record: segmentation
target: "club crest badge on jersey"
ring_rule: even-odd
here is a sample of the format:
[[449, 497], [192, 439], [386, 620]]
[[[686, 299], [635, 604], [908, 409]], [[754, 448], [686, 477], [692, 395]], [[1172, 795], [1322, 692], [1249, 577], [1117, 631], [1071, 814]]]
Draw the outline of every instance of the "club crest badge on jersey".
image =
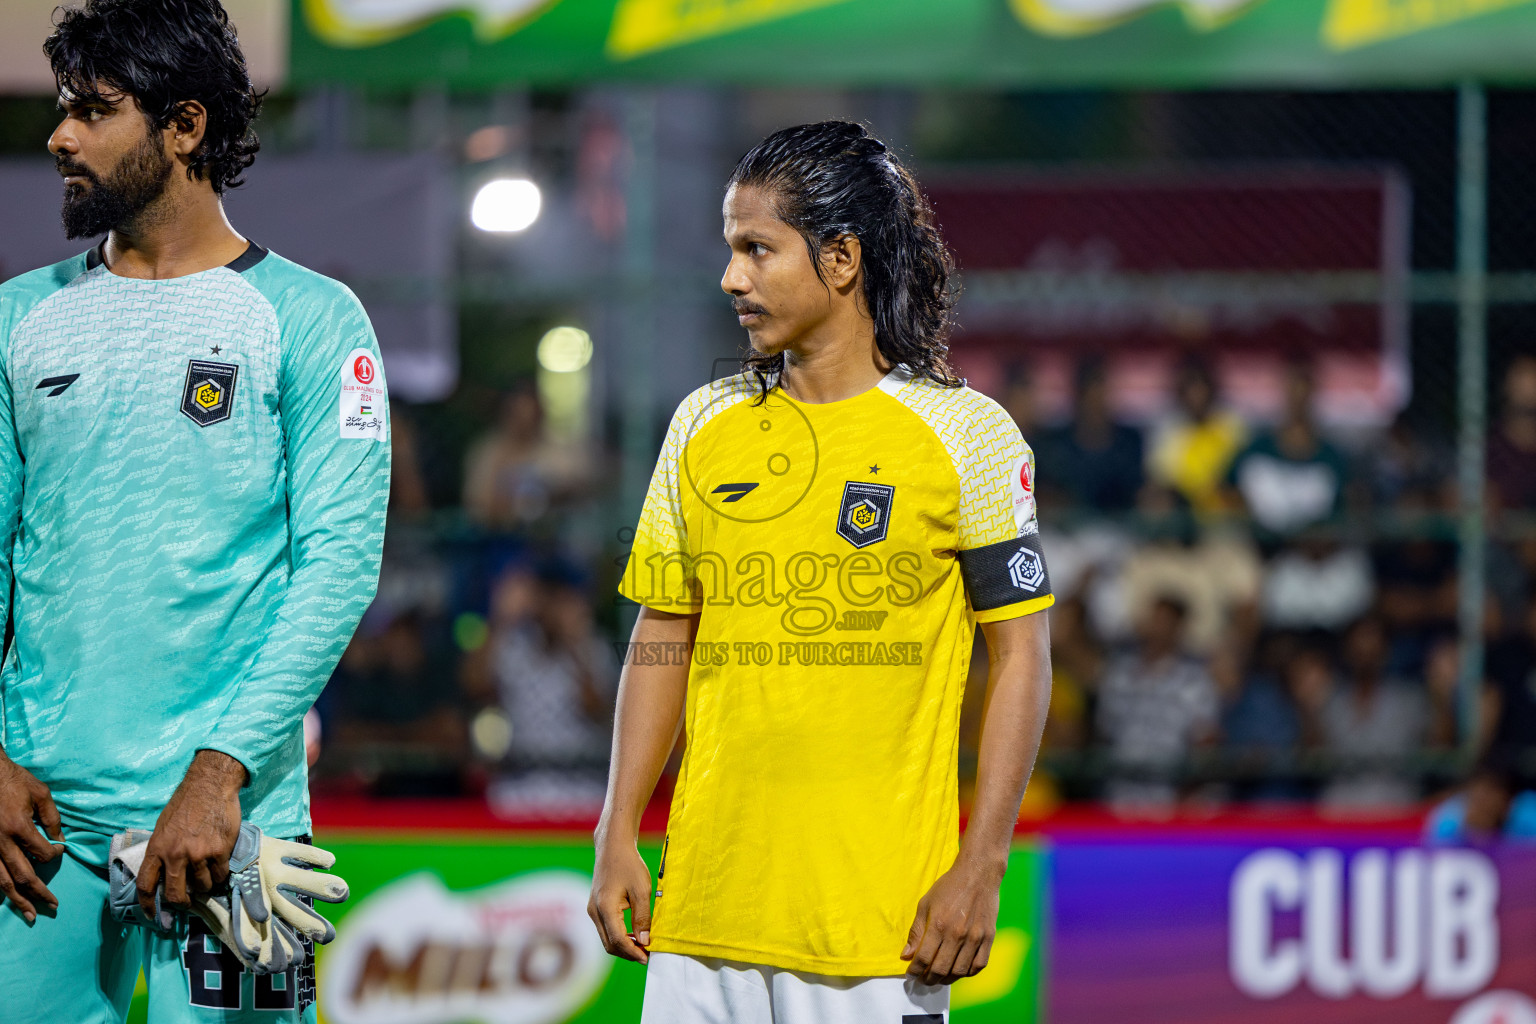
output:
[[862, 548], [886, 539], [893, 500], [894, 490], [892, 486], [851, 481], [846, 483], [838, 516], [836, 532], [856, 548]]
[[230, 419], [232, 412], [238, 369], [237, 365], [192, 359], [189, 363], [180, 405], [180, 410], [202, 428]]

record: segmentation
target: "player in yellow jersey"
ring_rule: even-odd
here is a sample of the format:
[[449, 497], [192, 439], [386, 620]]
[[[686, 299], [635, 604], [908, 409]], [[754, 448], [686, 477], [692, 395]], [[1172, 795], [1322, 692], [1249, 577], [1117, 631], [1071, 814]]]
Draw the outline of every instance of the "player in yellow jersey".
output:
[[[881, 143], [856, 124], [830, 122], [779, 131], [742, 158], [728, 186], [723, 214], [731, 258], [722, 282], [752, 343], [745, 373], [695, 391], [675, 414], [654, 473], [621, 590], [642, 605], [620, 686], [610, 784], [599, 830], [591, 914], [610, 953], [648, 964], [643, 1024], [900, 1024], [947, 1019], [948, 983], [983, 969], [991, 946], [1012, 832], [1046, 714], [1050, 674], [1045, 610], [1053, 601], [1035, 524], [1032, 454], [1005, 411], [955, 378], [946, 362], [951, 262], [916, 183]], [[981, 623], [990, 657], [976, 796], [963, 840], [958, 830], [957, 733], [974, 629]], [[680, 731], [686, 747], [656, 886], [636, 849], [639, 817]]]

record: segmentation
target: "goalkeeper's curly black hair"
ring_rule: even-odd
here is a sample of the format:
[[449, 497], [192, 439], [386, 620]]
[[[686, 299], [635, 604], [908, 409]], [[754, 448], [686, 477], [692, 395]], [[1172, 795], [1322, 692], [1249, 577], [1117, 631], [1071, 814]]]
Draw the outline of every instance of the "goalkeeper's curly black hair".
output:
[[61, 8], [56, 13], [55, 30], [43, 44], [61, 94], [79, 101], [109, 102], [122, 93], [134, 98], [155, 130], [187, 123], [186, 104], [195, 100], [207, 109], [205, 136], [187, 166], [189, 178], [208, 180], [216, 193], [241, 185], [241, 174], [253, 163], [260, 144], [253, 128], [264, 94], [253, 87], [234, 27], [218, 0], [87, 0], [82, 6]]
[[[802, 234], [819, 277], [823, 248], [843, 235], [855, 235], [861, 244], [864, 294], [880, 352], [892, 364], [905, 364], [915, 374], [955, 388], [963, 384], [948, 364], [948, 336], [953, 324], [953, 259], [935, 224], [931, 208], [912, 175], [863, 125], [842, 121], [829, 121], [788, 128], [774, 133], [741, 158], [726, 187], [753, 186], [764, 190], [772, 197], [778, 217]], [[744, 368], [753, 373], [765, 396], [783, 370], [784, 354], [767, 355], [752, 349], [744, 359]]]

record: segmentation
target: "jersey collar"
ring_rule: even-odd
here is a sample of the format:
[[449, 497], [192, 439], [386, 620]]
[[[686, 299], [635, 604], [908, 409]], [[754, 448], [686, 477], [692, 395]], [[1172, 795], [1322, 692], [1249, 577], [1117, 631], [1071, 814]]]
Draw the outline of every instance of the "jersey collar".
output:
[[[234, 260], [224, 266], [237, 273], [242, 273], [257, 265], [268, 255], [268, 250], [251, 240], [244, 252]], [[92, 270], [104, 264], [104, 254], [105, 238], [87, 253], [87, 270]]]

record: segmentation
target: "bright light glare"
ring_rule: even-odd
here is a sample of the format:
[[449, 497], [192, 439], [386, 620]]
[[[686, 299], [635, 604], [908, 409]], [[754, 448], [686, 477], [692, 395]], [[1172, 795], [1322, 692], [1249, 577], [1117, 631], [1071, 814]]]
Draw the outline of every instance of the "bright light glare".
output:
[[505, 757], [511, 748], [514, 731], [511, 719], [500, 709], [488, 708], [478, 714], [473, 720], [470, 728], [472, 742], [477, 752], [487, 759], [495, 761]]
[[487, 232], [518, 232], [524, 230], [537, 220], [541, 209], [541, 193], [536, 184], [528, 179], [496, 179], [484, 185], [474, 197], [471, 212], [471, 220], [476, 227]]
[[592, 356], [593, 348], [590, 336], [586, 331], [570, 326], [561, 326], [550, 329], [540, 340], [537, 351], [537, 356], [540, 366], [547, 371], [557, 373], [575, 372], [587, 366]]

